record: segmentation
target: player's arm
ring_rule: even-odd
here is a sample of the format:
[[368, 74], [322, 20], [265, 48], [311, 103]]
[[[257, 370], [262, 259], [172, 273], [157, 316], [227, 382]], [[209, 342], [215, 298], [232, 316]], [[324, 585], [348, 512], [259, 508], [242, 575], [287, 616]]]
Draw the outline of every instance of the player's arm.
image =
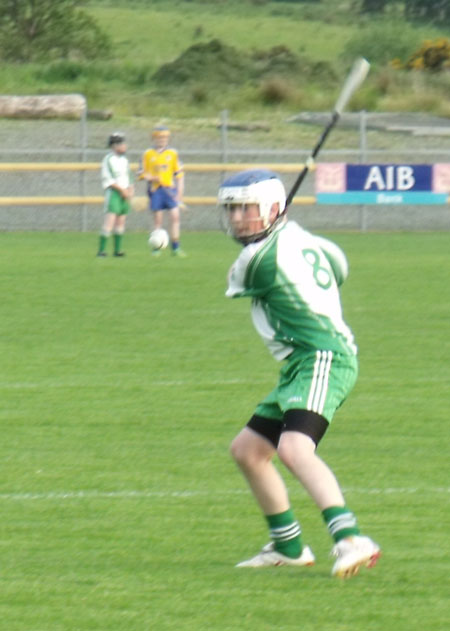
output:
[[184, 193], [184, 173], [185, 172], [181, 171], [175, 174], [176, 194], [176, 198], [178, 202], [182, 202], [183, 197]]
[[112, 188], [111, 189], [116, 191], [120, 194], [122, 198], [127, 199], [131, 198], [133, 194], [133, 187], [131, 186], [124, 188], [120, 186], [115, 182], [114, 182], [110, 184], [108, 188]]
[[134, 175], [131, 169], [131, 167], [129, 163], [128, 165], [128, 174], [129, 184], [127, 189], [128, 193], [128, 197], [130, 198], [134, 195], [135, 191], [134, 182]]
[[245, 288], [244, 283], [245, 271], [240, 263], [239, 258], [231, 267], [228, 272], [227, 281], [228, 285], [225, 296], [232, 298], [240, 297], [245, 295]]
[[113, 169], [110, 161], [110, 157], [106, 156], [102, 161], [101, 172], [101, 179], [102, 187], [105, 191], [113, 185], [115, 181], [115, 177]]
[[178, 155], [178, 152], [174, 150], [172, 157], [171, 166], [173, 174], [174, 181], [176, 189], [176, 198], [178, 202], [182, 202], [182, 200], [184, 193], [184, 174], [183, 165]]
[[263, 258], [262, 260], [255, 256], [259, 249], [259, 244], [250, 244], [243, 249], [240, 255], [229, 271], [228, 278], [228, 288], [225, 296], [234, 298], [239, 297], [261, 297], [265, 295], [270, 288], [273, 282], [275, 274], [275, 270], [268, 260]]
[[118, 176], [117, 172], [115, 172], [111, 158], [111, 156], [106, 156], [102, 163], [102, 170], [101, 174], [102, 182], [102, 186], [104, 190], [111, 189], [116, 191], [125, 199], [131, 198], [132, 194], [130, 187], [124, 188], [117, 183]]
[[147, 150], [143, 155], [140, 165], [140, 168], [138, 172], [138, 180], [144, 180], [151, 183], [159, 180], [158, 175], [155, 173], [150, 160], [151, 154], [151, 150]]
[[338, 286], [342, 285], [345, 280], [347, 279], [349, 270], [347, 259], [343, 251], [333, 242], [322, 237], [315, 237], [317, 243], [320, 248], [326, 257], [331, 267]]
[[138, 167], [136, 171], [136, 179], [137, 181], [145, 179], [144, 178], [144, 157], [143, 155], [139, 161], [138, 166]]

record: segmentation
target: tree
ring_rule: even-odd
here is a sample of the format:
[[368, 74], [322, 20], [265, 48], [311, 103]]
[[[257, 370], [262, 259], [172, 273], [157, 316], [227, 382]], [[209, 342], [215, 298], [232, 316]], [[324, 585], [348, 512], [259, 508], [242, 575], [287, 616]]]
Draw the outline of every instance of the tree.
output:
[[406, 18], [435, 21], [450, 21], [450, 0], [408, 0], [405, 4], [404, 10]]
[[110, 38], [102, 31], [93, 18], [80, 8], [86, 0], [0, 0], [0, 58], [9, 61], [23, 62], [73, 58], [82, 59], [92, 59], [110, 50]]
[[362, 0], [361, 5], [360, 11], [363, 13], [383, 13], [386, 6], [390, 0]]

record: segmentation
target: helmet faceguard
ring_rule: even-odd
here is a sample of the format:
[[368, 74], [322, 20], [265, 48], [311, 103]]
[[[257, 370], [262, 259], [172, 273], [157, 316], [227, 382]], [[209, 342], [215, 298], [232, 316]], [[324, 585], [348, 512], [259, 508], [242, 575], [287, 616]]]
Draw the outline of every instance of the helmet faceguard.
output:
[[[286, 201], [286, 196], [283, 184], [275, 173], [264, 169], [254, 169], [240, 172], [226, 179], [222, 184], [218, 193], [218, 202], [226, 216], [227, 232], [233, 236], [236, 240], [244, 245], [258, 241], [270, 234], [282, 217]], [[236, 231], [230, 220], [230, 216], [234, 207], [241, 206], [243, 210], [250, 204], [258, 206], [259, 212], [255, 220], [256, 226], [254, 230], [250, 228], [244, 233]], [[278, 204], [278, 211], [274, 219], [272, 213], [273, 204]]]

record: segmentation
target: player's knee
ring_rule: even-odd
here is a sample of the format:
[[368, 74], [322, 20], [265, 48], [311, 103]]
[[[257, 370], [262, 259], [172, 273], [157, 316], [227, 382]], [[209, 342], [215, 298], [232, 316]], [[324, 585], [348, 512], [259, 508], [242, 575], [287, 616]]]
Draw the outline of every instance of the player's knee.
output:
[[116, 226], [114, 229], [114, 233], [117, 235], [123, 235], [125, 231], [125, 226], [123, 225], [119, 225], [121, 226]]
[[239, 435], [232, 440], [229, 448], [231, 457], [239, 464], [246, 459], [246, 451], [243, 447], [242, 442]]
[[254, 440], [244, 433], [237, 436], [232, 442], [230, 446], [230, 452], [233, 459], [241, 469], [248, 471], [258, 469], [262, 463], [266, 463], [272, 456], [274, 451], [272, 447], [265, 444], [266, 441], [258, 437]]
[[255, 451], [239, 434], [232, 442], [230, 446], [230, 452], [233, 459], [241, 469], [248, 470], [256, 466], [259, 460], [258, 454]]
[[[292, 467], [294, 459], [294, 452], [292, 444], [286, 438], [283, 440], [280, 439], [280, 442], [277, 449], [277, 453], [280, 460], [289, 470]], [[298, 458], [300, 455], [297, 450], [296, 457]]]
[[292, 470], [294, 466], [298, 467], [299, 463], [306, 463], [315, 456], [315, 445], [312, 439], [305, 434], [302, 434], [298, 432], [294, 432], [290, 433], [282, 433], [277, 451], [279, 458], [288, 469]]

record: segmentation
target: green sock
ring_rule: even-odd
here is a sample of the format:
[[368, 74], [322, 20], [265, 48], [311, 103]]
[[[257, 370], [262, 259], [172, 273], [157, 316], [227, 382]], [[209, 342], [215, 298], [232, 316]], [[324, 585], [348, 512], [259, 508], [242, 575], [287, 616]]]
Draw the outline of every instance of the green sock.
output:
[[107, 239], [107, 237], [103, 235], [100, 235], [99, 240], [99, 252], [104, 252], [106, 247]]
[[301, 531], [299, 524], [295, 518], [292, 509], [286, 511], [278, 514], [265, 516], [269, 524], [270, 536], [274, 543], [275, 550], [288, 557], [293, 558], [298, 558], [302, 552]]
[[343, 507], [336, 506], [338, 507], [330, 507], [322, 511], [323, 518], [331, 535], [336, 543], [342, 539], [351, 536], [360, 534], [354, 514], [345, 506]]
[[123, 236], [122, 234], [114, 234], [114, 252], [117, 253], [121, 252], [121, 248]]

